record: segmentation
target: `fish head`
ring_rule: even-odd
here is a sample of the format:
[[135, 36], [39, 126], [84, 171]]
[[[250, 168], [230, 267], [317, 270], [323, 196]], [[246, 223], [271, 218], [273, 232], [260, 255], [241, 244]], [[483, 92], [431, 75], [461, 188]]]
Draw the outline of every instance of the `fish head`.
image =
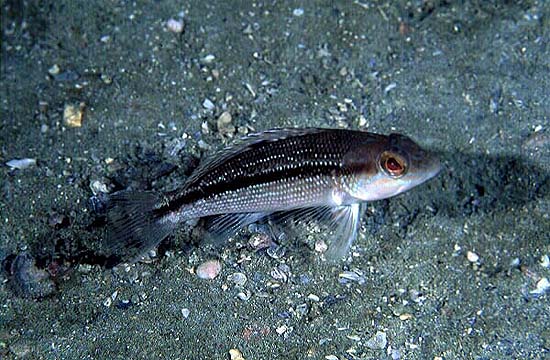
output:
[[441, 167], [439, 159], [436, 155], [423, 149], [408, 137], [400, 134], [389, 134], [391, 135], [367, 143], [351, 150], [344, 160], [344, 164], [348, 162], [351, 175], [347, 187], [347, 191], [350, 196], [361, 201], [371, 201], [385, 199], [402, 193], [432, 178], [437, 175]]

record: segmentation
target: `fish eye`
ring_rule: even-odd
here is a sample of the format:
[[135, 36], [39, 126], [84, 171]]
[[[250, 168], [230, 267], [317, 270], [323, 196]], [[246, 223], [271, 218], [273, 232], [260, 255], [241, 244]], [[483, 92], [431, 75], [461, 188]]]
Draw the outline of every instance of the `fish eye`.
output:
[[385, 151], [380, 155], [379, 166], [385, 173], [394, 178], [398, 178], [402, 176], [406, 173], [407, 169], [407, 163], [404, 157], [399, 154], [389, 151]]

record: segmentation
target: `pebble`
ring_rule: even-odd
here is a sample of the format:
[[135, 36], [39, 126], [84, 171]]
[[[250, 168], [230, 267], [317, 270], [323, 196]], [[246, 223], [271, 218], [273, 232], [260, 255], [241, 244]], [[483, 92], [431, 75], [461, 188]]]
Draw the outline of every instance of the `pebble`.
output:
[[118, 296], [118, 292], [116, 289], [112, 294], [103, 301], [103, 305], [106, 307], [110, 307], [112, 305], [113, 301], [115, 301]]
[[536, 285], [536, 289], [529, 292], [533, 295], [537, 296], [542, 295], [548, 291], [550, 291], [550, 282], [545, 276], [538, 281]]
[[48, 73], [53, 76], [58, 74], [60, 73], [60, 69], [59, 65], [55, 64], [48, 69]]
[[303, 15], [304, 13], [304, 9], [302, 8], [295, 8], [293, 11], [293, 15], [297, 17], [299, 17]]
[[202, 105], [205, 109], [209, 110], [213, 110], [215, 109], [215, 105], [210, 99], [206, 98], [203, 102]]
[[213, 54], [210, 54], [206, 55], [203, 59], [202, 57], [202, 62], [206, 64], [210, 64], [211, 63], [215, 60], [215, 56]]
[[467, 254], [467, 260], [473, 263], [477, 263], [479, 260], [479, 256], [475, 253], [471, 251], [468, 251]]
[[166, 28], [170, 31], [174, 33], [182, 33], [184, 29], [184, 24], [183, 20], [177, 20], [172, 18], [167, 21], [166, 22]]
[[104, 84], [109, 85], [113, 82], [113, 78], [109, 75], [105, 74], [101, 74], [100, 79], [102, 80]]
[[118, 301], [115, 307], [120, 310], [126, 310], [133, 306], [134, 304], [131, 299], [124, 299]]
[[384, 94], [386, 94], [397, 87], [397, 84], [395, 83], [391, 83], [385, 87], [384, 90]]
[[288, 329], [289, 328], [285, 325], [284, 325], [277, 327], [275, 331], [276, 331], [277, 334], [281, 335], [285, 333]]
[[5, 164], [9, 167], [13, 169], [23, 170], [32, 166], [35, 166], [37, 162], [36, 159], [32, 158], [25, 158], [21, 159], [13, 159], [6, 162]]
[[183, 317], [187, 319], [190, 314], [190, 310], [187, 308], [183, 308], [181, 311]]
[[550, 266], [550, 259], [548, 255], [543, 255], [541, 258], [541, 260], [540, 265], [545, 268], [549, 268]]
[[317, 295], [313, 294], [309, 294], [307, 297], [307, 299], [315, 302], [319, 302], [320, 300], [320, 299]]
[[230, 359], [233, 360], [245, 360], [241, 351], [237, 349], [230, 349], [229, 351]]
[[217, 121], [217, 125], [218, 133], [219, 131], [222, 135], [229, 134], [233, 134], [235, 131], [235, 127], [232, 123], [232, 118], [231, 114], [227, 111], [224, 111], [219, 117]]
[[221, 264], [219, 261], [215, 260], [209, 260], [197, 266], [196, 272], [197, 276], [202, 279], [214, 279], [220, 273], [221, 269]]
[[66, 126], [73, 127], [81, 127], [82, 125], [83, 118], [86, 105], [83, 101], [78, 106], [73, 104], [65, 104], [63, 115], [63, 119]]
[[251, 298], [252, 294], [249, 290], [245, 290], [238, 293], [237, 293], [236, 297], [243, 301], [247, 301]]
[[387, 344], [387, 338], [386, 333], [380, 331], [376, 331], [378, 332], [366, 342], [365, 345], [369, 348], [375, 350], [380, 350], [385, 349], [385, 348]]

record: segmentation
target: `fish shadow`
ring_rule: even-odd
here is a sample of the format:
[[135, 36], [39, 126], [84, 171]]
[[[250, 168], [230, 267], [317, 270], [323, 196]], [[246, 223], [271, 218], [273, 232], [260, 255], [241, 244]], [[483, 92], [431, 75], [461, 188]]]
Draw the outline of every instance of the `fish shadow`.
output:
[[529, 203], [549, 195], [550, 178], [548, 170], [537, 164], [526, 160], [518, 156], [509, 156], [443, 153], [442, 157], [445, 161], [445, 167], [439, 180], [441, 190], [434, 198], [439, 215], [454, 217], [482, 213], [491, 214], [503, 212], [525, 206]]
[[[382, 206], [383, 222], [400, 221], [397, 231], [405, 232], [418, 216], [430, 217], [467, 218], [473, 216], [483, 216], [492, 217], [507, 213], [515, 209], [521, 208], [548, 196], [550, 192], [550, 174], [547, 167], [525, 159], [520, 156], [507, 156], [443, 152], [439, 151], [443, 166], [439, 175], [428, 183], [420, 186], [406, 194], [400, 201], [388, 200]], [[550, 224], [542, 225], [550, 229]], [[372, 220], [367, 220], [368, 225]], [[375, 230], [379, 228], [379, 223]]]

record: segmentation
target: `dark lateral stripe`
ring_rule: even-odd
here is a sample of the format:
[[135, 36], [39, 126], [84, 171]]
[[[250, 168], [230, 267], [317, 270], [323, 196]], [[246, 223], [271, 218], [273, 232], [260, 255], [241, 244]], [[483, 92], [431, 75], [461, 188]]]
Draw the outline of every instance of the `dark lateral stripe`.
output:
[[318, 164], [309, 164], [300, 167], [288, 168], [281, 171], [271, 171], [235, 178], [229, 183], [219, 182], [207, 187], [197, 187], [189, 189], [190, 191], [177, 198], [169, 204], [167, 210], [172, 211], [176, 210], [183, 205], [192, 203], [203, 198], [210, 196], [253, 186], [253, 185], [262, 184], [275, 181], [282, 179], [294, 179], [325, 174], [328, 175], [333, 171], [339, 169], [333, 165], [329, 166], [321, 166]]

